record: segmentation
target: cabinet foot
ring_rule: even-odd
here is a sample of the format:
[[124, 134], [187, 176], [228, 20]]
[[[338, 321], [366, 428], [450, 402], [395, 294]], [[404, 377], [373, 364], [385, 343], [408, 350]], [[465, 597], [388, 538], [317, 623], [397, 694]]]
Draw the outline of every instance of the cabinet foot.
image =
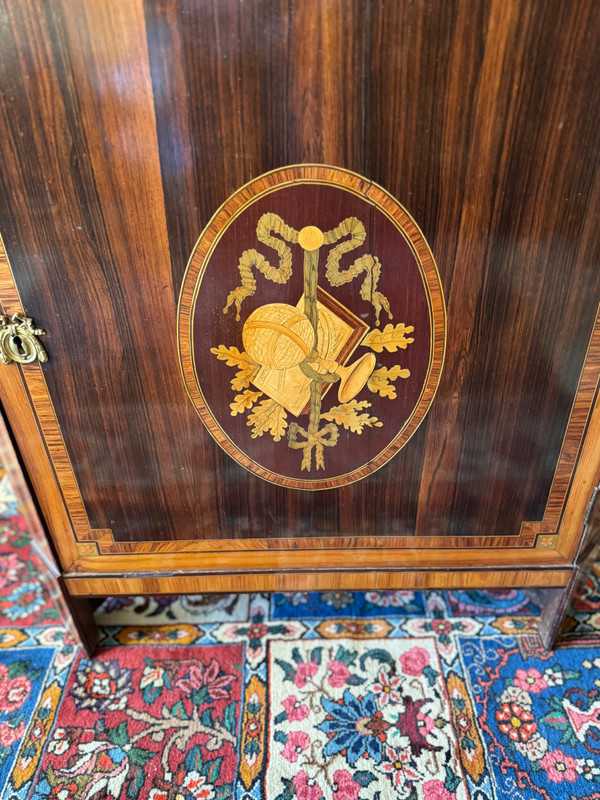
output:
[[73, 629], [79, 640], [88, 658], [92, 656], [95, 650], [99, 640], [99, 631], [94, 616], [94, 610], [100, 601], [84, 597], [75, 597], [69, 594], [61, 577], [59, 580], [63, 598], [68, 608]]
[[546, 651], [551, 650], [557, 637], [563, 622], [565, 613], [579, 573], [579, 568], [575, 566], [568, 584], [564, 587], [550, 589], [546, 590], [546, 599], [540, 615], [539, 626], [539, 632], [543, 646]]

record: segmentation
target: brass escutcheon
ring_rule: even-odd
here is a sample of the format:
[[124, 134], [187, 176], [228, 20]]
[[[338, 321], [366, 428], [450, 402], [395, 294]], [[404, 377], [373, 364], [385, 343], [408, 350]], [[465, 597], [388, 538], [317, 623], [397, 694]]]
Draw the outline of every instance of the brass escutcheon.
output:
[[46, 333], [43, 329], [34, 327], [33, 319], [19, 313], [14, 313], [11, 318], [0, 314], [0, 360], [5, 364], [16, 362], [24, 364], [31, 363], [37, 359], [41, 362], [45, 362], [49, 359], [46, 352], [38, 337]]

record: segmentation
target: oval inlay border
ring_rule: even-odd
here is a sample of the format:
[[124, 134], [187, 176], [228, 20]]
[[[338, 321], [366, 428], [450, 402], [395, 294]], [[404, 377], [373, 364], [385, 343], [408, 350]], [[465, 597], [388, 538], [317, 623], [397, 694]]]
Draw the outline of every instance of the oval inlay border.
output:
[[[422, 233], [408, 212], [383, 188], [350, 171], [323, 165], [294, 165], [267, 173], [242, 186], [216, 211], [196, 243], [185, 272], [178, 305], [178, 340], [180, 364], [187, 392], [193, 405], [208, 431], [221, 448], [240, 465], [264, 480], [285, 487], [304, 490], [332, 489], [361, 480], [381, 468], [404, 447], [425, 417], [435, 397], [442, 371], [446, 344], [446, 310], [440, 278], [432, 253]], [[211, 256], [228, 227], [251, 205], [266, 195], [293, 184], [329, 185], [356, 195], [377, 208], [397, 227], [410, 247], [420, 270], [429, 307], [430, 331], [430, 351], [427, 372], [418, 401], [393, 438], [376, 456], [360, 467], [334, 477], [313, 479], [290, 477], [266, 468], [246, 453], [242, 446], [233, 441], [216, 418], [204, 396], [195, 366], [193, 336], [193, 325], [195, 309], [203, 278]]]

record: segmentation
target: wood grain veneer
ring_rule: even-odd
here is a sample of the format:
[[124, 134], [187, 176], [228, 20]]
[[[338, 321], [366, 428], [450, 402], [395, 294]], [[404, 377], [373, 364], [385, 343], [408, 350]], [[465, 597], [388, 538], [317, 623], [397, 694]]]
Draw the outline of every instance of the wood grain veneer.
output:
[[457, 589], [491, 587], [501, 588], [526, 586], [550, 588], [567, 586], [573, 570], [530, 571], [495, 571], [491, 578], [489, 572], [435, 570], [415, 572], [390, 572], [382, 570], [368, 571], [362, 573], [342, 572], [324, 572], [255, 574], [247, 572], [241, 574], [169, 575], [116, 577], [112, 576], [65, 577], [65, 585], [70, 593], [77, 596], [102, 595], [202, 593], [206, 592], [299, 591], [317, 591], [327, 589], [362, 590], [367, 589], [381, 591], [393, 589]]
[[[429, 581], [469, 580], [467, 571], [484, 563], [496, 572], [477, 572], [478, 585], [548, 580], [559, 586], [576, 561], [587, 503], [600, 477], [598, 387], [600, 368], [599, 93], [600, 5], [592, 0], [497, 0], [361, 3], [357, 0], [240, 2], [236, 0], [84, 0], [75, 7], [67, 0], [2, 0], [0, 19], [0, 216], [4, 245], [0, 250], [0, 303], [5, 314], [25, 310], [46, 332], [47, 364], [1, 368], [1, 401], [71, 590], [96, 592], [119, 572], [188, 570], [203, 574], [177, 586], [209, 586], [209, 572], [248, 570], [249, 578], [218, 576], [221, 586], [324, 586], [326, 581], [410, 583], [425, 566]], [[177, 300], [193, 245], [215, 211], [246, 182], [287, 164], [330, 165], [384, 187], [415, 219], [435, 256], [447, 303], [447, 354], [437, 394], [424, 422], [393, 461], [353, 485], [321, 492], [293, 492], [250, 475], [212, 442], [187, 397], [177, 358]], [[461, 577], [443, 578], [443, 569], [455, 566]]]

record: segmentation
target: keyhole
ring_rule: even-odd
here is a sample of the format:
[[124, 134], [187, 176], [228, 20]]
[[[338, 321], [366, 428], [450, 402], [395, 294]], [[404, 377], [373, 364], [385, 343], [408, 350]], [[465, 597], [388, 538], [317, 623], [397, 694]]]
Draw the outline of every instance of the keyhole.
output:
[[22, 356], [26, 356], [26, 351], [23, 346], [22, 341], [20, 337], [16, 335], [12, 337], [12, 344], [14, 348], [15, 352]]

